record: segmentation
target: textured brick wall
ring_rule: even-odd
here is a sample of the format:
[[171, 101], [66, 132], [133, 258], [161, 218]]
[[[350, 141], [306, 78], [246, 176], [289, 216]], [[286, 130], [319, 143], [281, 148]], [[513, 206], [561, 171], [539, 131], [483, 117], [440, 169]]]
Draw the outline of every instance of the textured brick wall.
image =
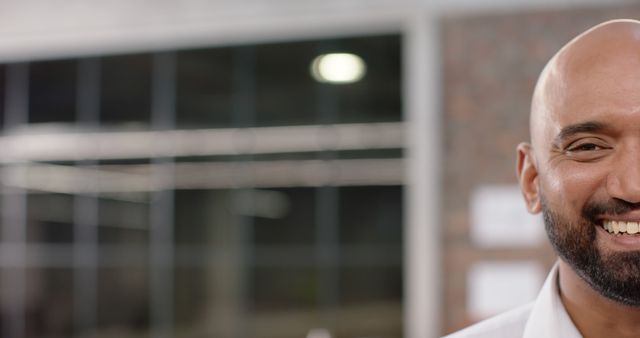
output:
[[[528, 140], [528, 116], [530, 99], [536, 79], [544, 64], [560, 47], [576, 35], [595, 24], [612, 18], [640, 18], [640, 7], [588, 8], [567, 10], [456, 17], [447, 17], [442, 20], [443, 100], [445, 135], [444, 190], [444, 210], [443, 219], [445, 247], [443, 284], [445, 288], [443, 310], [443, 331], [450, 332], [472, 323], [465, 308], [466, 274], [470, 265], [477, 261], [535, 259], [549, 268], [556, 258], [547, 243], [537, 248], [517, 250], [490, 250], [475, 248], [469, 238], [469, 206], [470, 195], [474, 188], [483, 184], [515, 184], [515, 147], [519, 142]], [[514, 237], [519, 234], [514, 228]]]

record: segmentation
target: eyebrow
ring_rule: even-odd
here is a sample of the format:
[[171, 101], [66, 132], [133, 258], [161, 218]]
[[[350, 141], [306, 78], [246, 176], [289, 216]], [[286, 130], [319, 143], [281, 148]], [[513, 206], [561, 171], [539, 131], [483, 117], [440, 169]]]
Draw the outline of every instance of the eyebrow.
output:
[[601, 122], [588, 121], [586, 122], [570, 125], [563, 128], [561, 130], [555, 138], [554, 140], [556, 144], [561, 142], [563, 140], [580, 133], [590, 133], [597, 132], [608, 129], [610, 127], [606, 124]]

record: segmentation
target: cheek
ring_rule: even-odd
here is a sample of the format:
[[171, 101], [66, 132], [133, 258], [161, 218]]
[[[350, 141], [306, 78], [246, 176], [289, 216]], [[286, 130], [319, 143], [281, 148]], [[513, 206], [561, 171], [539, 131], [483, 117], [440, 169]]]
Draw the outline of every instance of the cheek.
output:
[[549, 204], [552, 204], [556, 210], [561, 210], [566, 213], [569, 212], [579, 215], [585, 203], [590, 200], [597, 199], [600, 194], [605, 193], [605, 184], [607, 175], [607, 171], [596, 164], [592, 163], [579, 163], [574, 162], [559, 165], [541, 176], [540, 186], [542, 194]]

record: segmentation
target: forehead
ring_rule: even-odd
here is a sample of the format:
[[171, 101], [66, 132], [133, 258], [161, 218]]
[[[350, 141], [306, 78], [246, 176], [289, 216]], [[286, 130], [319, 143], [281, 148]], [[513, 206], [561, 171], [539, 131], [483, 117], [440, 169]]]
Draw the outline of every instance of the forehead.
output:
[[610, 124], [617, 123], [623, 126], [633, 125], [640, 126], [639, 108], [640, 104], [640, 22], [624, 21], [610, 22], [597, 26], [577, 37], [560, 50], [550, 61], [540, 77], [535, 90], [531, 113], [531, 136], [535, 148], [555, 137], [562, 128], [568, 125], [592, 121]]
[[568, 57], [559, 64], [559, 71], [555, 80], [549, 83], [549, 117], [557, 127], [561, 127], [578, 122], [591, 121], [598, 121], [613, 125], [620, 121], [624, 125], [634, 121], [636, 127], [640, 121], [640, 53], [618, 53], [614, 52], [604, 53], [600, 51], [584, 60], [584, 54], [576, 57]]

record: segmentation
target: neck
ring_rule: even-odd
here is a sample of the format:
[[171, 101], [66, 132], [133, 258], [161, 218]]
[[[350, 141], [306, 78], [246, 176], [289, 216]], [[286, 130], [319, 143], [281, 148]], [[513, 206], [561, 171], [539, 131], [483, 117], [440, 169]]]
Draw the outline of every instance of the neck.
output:
[[603, 296], [593, 289], [580, 277], [575, 273], [571, 267], [561, 260], [559, 266], [559, 284], [561, 300], [567, 312], [578, 330], [584, 338], [607, 337], [618, 337], [623, 338], [640, 336], [640, 308], [624, 305], [611, 300]]

